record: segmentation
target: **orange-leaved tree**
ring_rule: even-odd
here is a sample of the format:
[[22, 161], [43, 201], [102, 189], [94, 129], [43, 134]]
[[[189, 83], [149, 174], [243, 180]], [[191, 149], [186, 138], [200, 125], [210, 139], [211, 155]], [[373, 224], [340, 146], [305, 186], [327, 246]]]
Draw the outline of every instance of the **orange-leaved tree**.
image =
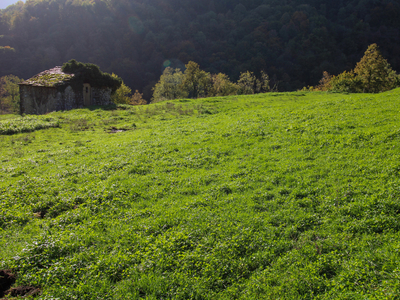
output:
[[318, 85], [312, 90], [317, 91], [327, 91], [332, 89], [332, 77], [327, 71], [323, 71], [323, 76], [319, 82], [319, 85]]
[[143, 105], [147, 104], [146, 100], [143, 99], [143, 93], [139, 93], [139, 92], [137, 89], [134, 94], [132, 96], [130, 102], [131, 105]]

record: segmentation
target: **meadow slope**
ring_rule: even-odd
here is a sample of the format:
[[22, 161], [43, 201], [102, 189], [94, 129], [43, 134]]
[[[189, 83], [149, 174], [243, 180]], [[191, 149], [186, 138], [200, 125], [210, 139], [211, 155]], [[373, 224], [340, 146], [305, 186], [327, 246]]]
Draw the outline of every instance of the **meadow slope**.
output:
[[0, 269], [12, 269], [18, 278], [14, 286], [29, 285], [42, 289], [38, 299], [400, 299], [400, 232], [400, 193], [400, 88], [380, 94], [277, 93], [170, 101], [142, 107], [120, 106], [116, 109], [85, 109], [53, 113], [38, 117], [3, 118], [0, 122], [0, 248]]

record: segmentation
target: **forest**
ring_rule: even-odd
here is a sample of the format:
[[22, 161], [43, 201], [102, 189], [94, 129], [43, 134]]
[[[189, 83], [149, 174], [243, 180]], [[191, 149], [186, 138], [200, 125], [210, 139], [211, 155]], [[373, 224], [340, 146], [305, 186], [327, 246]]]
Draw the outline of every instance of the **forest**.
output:
[[270, 85], [281, 91], [297, 90], [305, 86], [318, 84], [324, 71], [336, 75], [354, 67], [370, 44], [376, 43], [394, 70], [400, 70], [400, 41], [399, 36], [400, 20], [397, 16], [400, 12], [400, 3], [392, 0], [344, 0], [336, 1], [320, 0], [237, 0], [227, 1], [201, 0], [197, 1], [167, 0], [27, 0], [0, 10], [0, 77], [11, 74], [26, 79], [40, 72], [73, 59], [98, 65], [105, 72], [118, 74], [131, 89], [140, 91], [146, 100], [151, 100], [153, 88], [167, 67], [184, 69], [184, 65], [191, 61], [198, 63], [202, 70], [215, 74], [224, 73], [233, 81], [238, 80], [242, 72], [251, 71], [259, 77], [262, 71], [269, 75]]

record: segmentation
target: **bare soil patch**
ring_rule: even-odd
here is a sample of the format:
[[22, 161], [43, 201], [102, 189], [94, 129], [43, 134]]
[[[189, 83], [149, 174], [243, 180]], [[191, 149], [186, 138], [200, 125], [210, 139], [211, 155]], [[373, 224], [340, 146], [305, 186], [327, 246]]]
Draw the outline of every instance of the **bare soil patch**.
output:
[[5, 292], [5, 294], [12, 297], [23, 296], [34, 296], [40, 294], [40, 290], [41, 289], [30, 286], [22, 286], [14, 288], [13, 288]]
[[16, 276], [13, 274], [12, 274], [11, 270], [0, 270], [0, 298], [4, 297], [6, 291], [8, 291], [13, 284], [14, 284], [16, 280]]
[[40, 289], [35, 287], [29, 286], [20, 286], [15, 288], [11, 288], [11, 287], [16, 281], [16, 277], [12, 272], [11, 270], [0, 270], [0, 298], [2, 299], [6, 296], [14, 297], [21, 296], [32, 296], [40, 294]]
[[124, 132], [128, 130], [124, 128], [111, 127], [108, 132], [109, 133], [115, 133]]

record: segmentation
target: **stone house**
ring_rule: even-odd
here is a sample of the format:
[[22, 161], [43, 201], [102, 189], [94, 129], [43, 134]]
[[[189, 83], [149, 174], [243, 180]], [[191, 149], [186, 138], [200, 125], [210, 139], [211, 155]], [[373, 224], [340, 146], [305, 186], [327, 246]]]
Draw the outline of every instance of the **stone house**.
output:
[[107, 86], [99, 87], [91, 86], [90, 80], [82, 80], [74, 81], [75, 74], [62, 72], [62, 67], [57, 67], [44, 71], [25, 81], [19, 84], [20, 94], [20, 114], [43, 114], [54, 111], [65, 110], [69, 110], [94, 105], [106, 106], [112, 103], [111, 98], [112, 88]]

